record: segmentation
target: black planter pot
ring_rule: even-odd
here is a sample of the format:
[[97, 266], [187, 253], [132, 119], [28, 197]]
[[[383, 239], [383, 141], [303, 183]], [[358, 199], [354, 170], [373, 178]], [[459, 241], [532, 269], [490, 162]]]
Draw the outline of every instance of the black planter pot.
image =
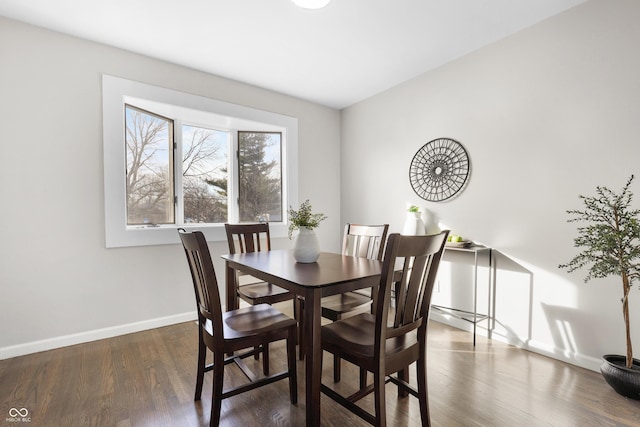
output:
[[626, 368], [626, 357], [619, 355], [603, 355], [603, 362], [601, 366], [601, 373], [607, 382], [617, 393], [630, 398], [640, 400], [640, 360], [633, 358], [633, 368]]

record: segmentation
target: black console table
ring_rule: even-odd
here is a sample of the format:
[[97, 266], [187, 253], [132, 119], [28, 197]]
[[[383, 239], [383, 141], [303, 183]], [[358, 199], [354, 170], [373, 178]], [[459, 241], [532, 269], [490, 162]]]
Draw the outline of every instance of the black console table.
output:
[[[493, 268], [493, 259], [492, 248], [479, 245], [473, 245], [468, 247], [454, 246], [447, 244], [444, 255], [448, 252], [465, 252], [474, 255], [473, 286], [473, 311], [469, 311], [451, 307], [446, 307], [438, 305], [432, 305], [431, 308], [445, 315], [447, 315], [469, 322], [473, 324], [473, 345], [476, 346], [476, 329], [477, 323], [486, 320], [488, 321], [488, 337], [491, 338], [492, 327], [491, 323], [493, 318], [491, 299]], [[477, 304], [478, 270], [479, 258], [486, 254], [488, 258], [489, 281], [488, 279], [488, 298], [487, 314], [482, 314], [478, 313]]]

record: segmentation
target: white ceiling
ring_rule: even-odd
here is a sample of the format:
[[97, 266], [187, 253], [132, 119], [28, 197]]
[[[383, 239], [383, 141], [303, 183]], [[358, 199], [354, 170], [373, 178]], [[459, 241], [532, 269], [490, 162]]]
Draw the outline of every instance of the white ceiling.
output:
[[355, 103], [581, 3], [587, 0], [333, 0], [325, 9], [313, 10], [300, 9], [287, 0], [0, 0], [0, 15], [171, 62], [340, 109]]

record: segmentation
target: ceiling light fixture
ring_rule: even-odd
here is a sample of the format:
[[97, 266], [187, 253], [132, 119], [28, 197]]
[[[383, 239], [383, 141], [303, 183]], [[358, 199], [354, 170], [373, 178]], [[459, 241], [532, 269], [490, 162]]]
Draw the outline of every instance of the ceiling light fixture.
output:
[[298, 6], [302, 8], [309, 9], [320, 9], [328, 5], [331, 0], [292, 0], [293, 3]]

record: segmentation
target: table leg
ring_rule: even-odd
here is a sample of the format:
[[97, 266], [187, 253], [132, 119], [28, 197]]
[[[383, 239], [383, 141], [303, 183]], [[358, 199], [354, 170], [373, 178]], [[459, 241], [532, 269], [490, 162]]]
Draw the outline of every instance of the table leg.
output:
[[477, 250], [474, 254], [474, 271], [473, 275], [474, 279], [473, 302], [473, 345], [475, 349], [476, 343], [477, 318], [477, 285], [478, 277], [477, 279], [478, 271], [478, 254]]
[[492, 249], [489, 249], [489, 255], [488, 268], [489, 272], [488, 281], [488, 305], [487, 312], [489, 316], [488, 323], [488, 338], [491, 339], [492, 337], [492, 332], [495, 327], [495, 293], [494, 270], [493, 265], [494, 261], [492, 251]]
[[235, 268], [230, 267], [228, 262], [226, 262], [226, 311], [230, 311], [239, 308], [239, 304], [236, 289], [237, 283], [236, 285], [237, 276]]
[[306, 426], [320, 426], [320, 396], [322, 365], [321, 330], [321, 306], [320, 301], [321, 299], [320, 288], [312, 288], [305, 291], [304, 314], [304, 328], [303, 332], [305, 339], [305, 370]]

